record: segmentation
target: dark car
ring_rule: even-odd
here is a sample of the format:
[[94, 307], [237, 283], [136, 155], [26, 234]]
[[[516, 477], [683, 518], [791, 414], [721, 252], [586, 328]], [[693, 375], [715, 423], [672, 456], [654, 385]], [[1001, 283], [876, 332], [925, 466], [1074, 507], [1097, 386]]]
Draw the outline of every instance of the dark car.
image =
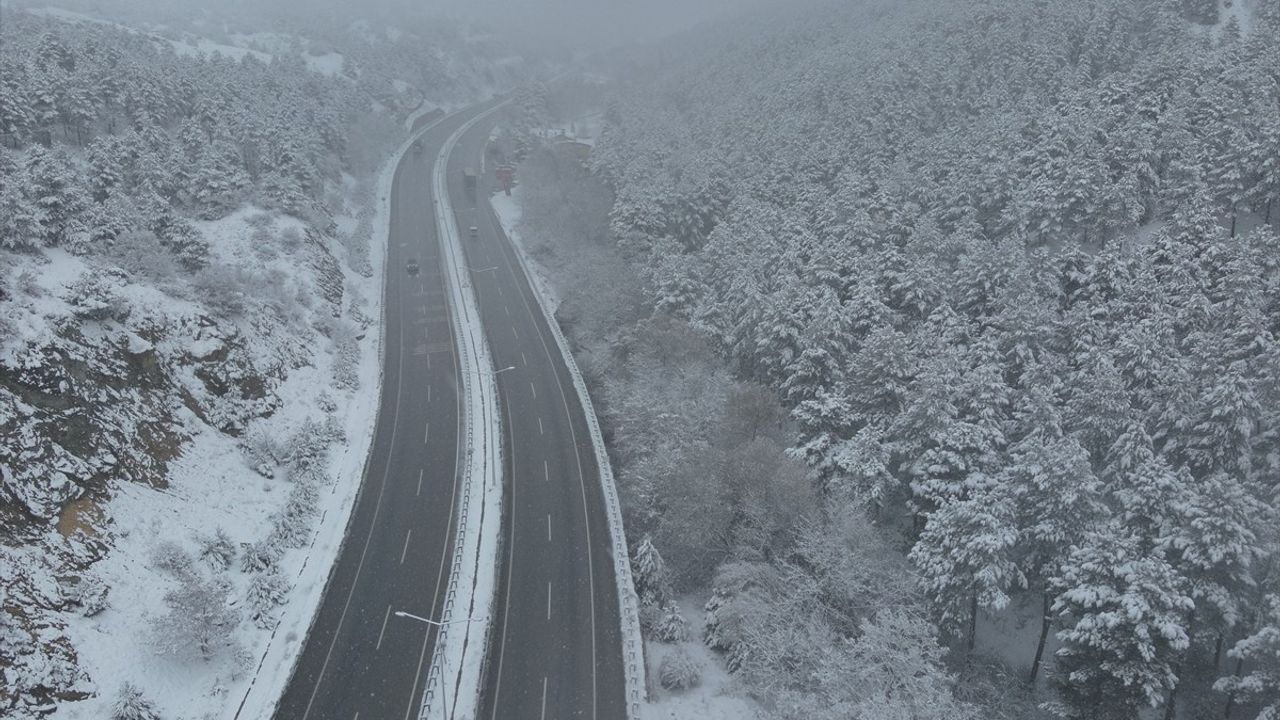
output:
[[418, 275], [420, 268], [418, 262], [414, 259], [409, 259], [406, 266], [407, 272], [411, 275]]

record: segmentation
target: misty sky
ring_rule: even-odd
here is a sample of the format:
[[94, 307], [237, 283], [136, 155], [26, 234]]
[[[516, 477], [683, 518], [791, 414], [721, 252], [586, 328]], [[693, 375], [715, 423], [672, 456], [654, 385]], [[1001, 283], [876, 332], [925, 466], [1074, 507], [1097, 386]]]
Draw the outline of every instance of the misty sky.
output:
[[464, 14], [489, 20], [505, 30], [517, 28], [542, 36], [570, 41], [581, 36], [585, 44], [596, 45], [636, 39], [647, 39], [683, 28], [732, 8], [745, 5], [759, 0], [420, 0], [429, 6], [453, 14]]

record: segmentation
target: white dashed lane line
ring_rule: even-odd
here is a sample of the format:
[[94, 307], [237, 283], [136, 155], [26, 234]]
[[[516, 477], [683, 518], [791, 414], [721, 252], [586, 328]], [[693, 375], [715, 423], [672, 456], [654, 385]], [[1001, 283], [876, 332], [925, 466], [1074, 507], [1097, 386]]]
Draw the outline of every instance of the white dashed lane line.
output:
[[377, 641], [375, 648], [376, 650], [380, 648], [385, 632], [391, 609], [391, 605], [388, 605]]

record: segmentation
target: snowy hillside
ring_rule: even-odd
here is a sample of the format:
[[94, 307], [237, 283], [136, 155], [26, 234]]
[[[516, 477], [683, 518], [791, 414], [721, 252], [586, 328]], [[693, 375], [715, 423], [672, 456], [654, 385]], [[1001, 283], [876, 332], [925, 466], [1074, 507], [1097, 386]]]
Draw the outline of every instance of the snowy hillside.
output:
[[223, 45], [189, 35], [178, 41], [68, 13], [5, 11], [0, 19], [0, 557], [0, 716], [105, 718], [117, 702], [153, 707], [165, 717], [231, 717], [253, 687], [245, 712], [254, 717], [283, 683], [321, 592], [363, 469], [378, 396], [382, 251], [373, 201], [391, 150], [404, 139], [400, 113], [364, 81], [338, 72], [340, 53], [324, 52], [266, 65], [257, 53], [203, 52]]

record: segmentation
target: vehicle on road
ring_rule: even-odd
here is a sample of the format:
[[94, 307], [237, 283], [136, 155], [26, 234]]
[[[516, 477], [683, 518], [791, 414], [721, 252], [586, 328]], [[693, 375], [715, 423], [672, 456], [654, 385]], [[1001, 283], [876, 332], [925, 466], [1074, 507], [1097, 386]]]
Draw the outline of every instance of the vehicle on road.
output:
[[419, 275], [420, 267], [416, 259], [410, 258], [407, 263], [406, 267], [408, 274], [414, 276]]
[[477, 174], [475, 168], [468, 167], [463, 170], [464, 178], [464, 189], [470, 199], [474, 200], [477, 190]]
[[469, 236], [473, 239], [478, 239], [478, 227], [473, 225], [469, 229]]

